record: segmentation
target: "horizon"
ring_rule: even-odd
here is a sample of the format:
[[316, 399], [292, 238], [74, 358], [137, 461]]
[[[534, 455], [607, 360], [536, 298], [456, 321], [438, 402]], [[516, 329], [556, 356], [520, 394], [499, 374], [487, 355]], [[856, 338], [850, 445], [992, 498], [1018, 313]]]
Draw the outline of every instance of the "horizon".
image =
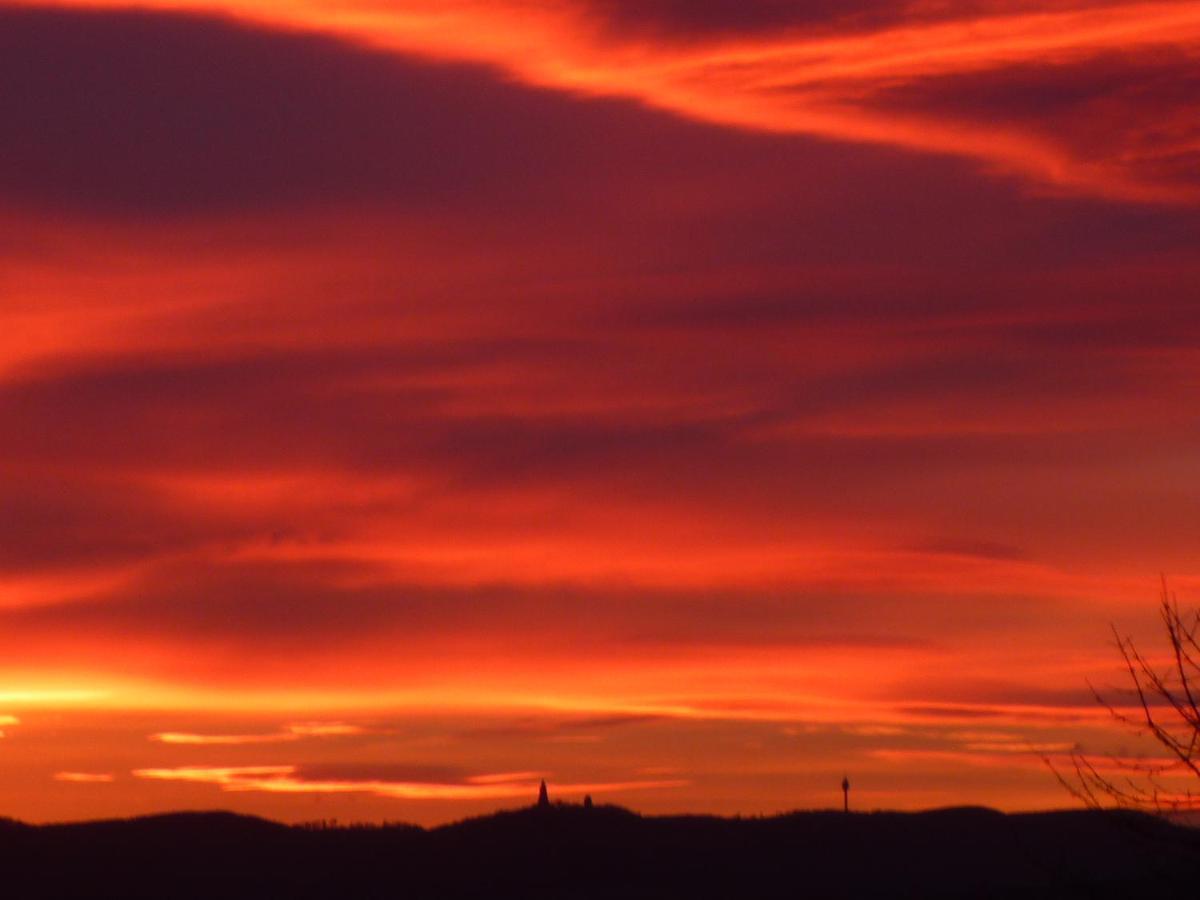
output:
[[768, 0], [394, 0], [0, 0], [0, 510], [0, 816], [38, 823], [219, 807], [276, 820], [451, 822], [516, 802], [545, 778], [556, 798], [616, 804], [646, 813], [768, 814], [780, 809], [839, 808], [848, 776], [851, 810], [984, 806], [1011, 813], [1072, 806], [1046, 759], [1162, 760], [1163, 750], [1112, 719], [1090, 687], [1121, 704], [1128, 681], [1111, 629], [1157, 654], [1160, 578], [1188, 610], [1199, 606], [1200, 376], [1200, 127], [1192, 110], [1200, 85], [1200, 3], [1107, 0], [785, 3]]
[[[433, 830], [453, 827], [474, 822], [520, 814], [539, 815], [561, 811], [577, 811], [582, 815], [594, 810], [623, 813], [638, 819], [659, 820], [686, 819], [713, 819], [730, 822], [774, 820], [803, 816], [928, 816], [959, 813], [982, 813], [1000, 816], [1050, 816], [1075, 813], [1105, 816], [1111, 814], [1153, 817], [1152, 813], [1142, 810], [1111, 808], [1089, 808], [1076, 805], [1045, 809], [1004, 811], [985, 806], [969, 805], [942, 806], [919, 809], [843, 809], [832, 807], [782, 809], [772, 812], [745, 814], [698, 813], [687, 811], [647, 813], [617, 803], [595, 803], [590, 807], [583, 801], [555, 800], [543, 805], [536, 799], [531, 803], [501, 806], [483, 812], [429, 825], [403, 820], [345, 820], [331, 818], [285, 821], [258, 814], [238, 812], [222, 807], [171, 810], [137, 815], [62, 821], [30, 822], [0, 815], [0, 821], [34, 828], [43, 827], [78, 826], [130, 823], [157, 819], [229, 817], [261, 821], [268, 824], [312, 830], [407, 829]], [[1162, 817], [1170, 824], [1189, 826], [1190, 813], [1185, 812]]]

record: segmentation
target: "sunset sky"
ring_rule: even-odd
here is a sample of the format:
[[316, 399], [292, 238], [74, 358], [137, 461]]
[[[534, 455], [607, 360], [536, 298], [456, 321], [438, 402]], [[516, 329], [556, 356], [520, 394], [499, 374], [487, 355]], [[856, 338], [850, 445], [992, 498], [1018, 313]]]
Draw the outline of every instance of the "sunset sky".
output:
[[1087, 684], [1120, 684], [1109, 623], [1152, 642], [1160, 572], [1190, 607], [1200, 592], [1200, 2], [865, 0], [84, 0], [0, 5], [0, 816], [45, 821], [222, 807], [281, 819], [440, 822], [532, 801], [543, 777], [557, 799], [616, 802], [644, 812], [763, 813], [840, 804], [843, 773], [859, 809], [984, 804], [1007, 810], [1071, 805], [1038, 754], [1145, 752], [1097, 708]]

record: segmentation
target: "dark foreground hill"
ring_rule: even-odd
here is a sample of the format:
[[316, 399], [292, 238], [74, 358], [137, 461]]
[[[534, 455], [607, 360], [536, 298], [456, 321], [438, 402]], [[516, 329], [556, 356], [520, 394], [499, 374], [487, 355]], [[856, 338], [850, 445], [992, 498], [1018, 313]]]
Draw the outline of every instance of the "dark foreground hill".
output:
[[415, 898], [757, 898], [761, 897], [818, 898], [1180, 898], [1200, 896], [1200, 833], [1142, 815], [1069, 812], [1011, 815], [971, 808], [915, 813], [842, 814], [811, 811], [769, 818], [641, 817], [616, 807], [556, 807], [501, 813], [427, 831], [411, 826], [310, 830], [224, 813], [190, 813], [117, 821], [33, 827], [0, 820], [0, 891], [13, 898]]

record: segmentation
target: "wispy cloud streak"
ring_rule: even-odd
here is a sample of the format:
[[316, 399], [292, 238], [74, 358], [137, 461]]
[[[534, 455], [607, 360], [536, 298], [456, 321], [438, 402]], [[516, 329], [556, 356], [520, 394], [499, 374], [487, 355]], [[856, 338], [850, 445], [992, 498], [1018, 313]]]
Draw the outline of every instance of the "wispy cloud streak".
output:
[[222, 735], [179, 732], [160, 732], [150, 735], [150, 740], [166, 744], [201, 746], [244, 745], [284, 743], [312, 738], [352, 736], [366, 734], [367, 730], [359, 726], [342, 723], [305, 722], [288, 725], [279, 732], [260, 734], [232, 734]]
[[[218, 767], [212, 766], [138, 769], [133, 772], [136, 777], [151, 780], [182, 781], [219, 785], [224, 791], [259, 791], [271, 793], [316, 793], [320, 794], [367, 793], [388, 798], [410, 800], [465, 800], [531, 798], [536, 795], [539, 782], [528, 777], [531, 773], [500, 774], [474, 776], [458, 784], [438, 783], [307, 779], [297, 765]], [[570, 796], [592, 793], [621, 792], [679, 787], [688, 784], [685, 780], [669, 779], [595, 783], [567, 783], [554, 785], [555, 793]]]

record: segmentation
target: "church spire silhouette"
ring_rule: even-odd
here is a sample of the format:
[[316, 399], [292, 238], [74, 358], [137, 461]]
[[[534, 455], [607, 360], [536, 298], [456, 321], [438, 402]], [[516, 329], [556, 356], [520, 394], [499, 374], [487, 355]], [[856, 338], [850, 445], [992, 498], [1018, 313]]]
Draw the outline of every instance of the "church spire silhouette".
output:
[[549, 799], [547, 786], [544, 778], [540, 783], [537, 806], [541, 808], [549, 807], [550, 803]]

